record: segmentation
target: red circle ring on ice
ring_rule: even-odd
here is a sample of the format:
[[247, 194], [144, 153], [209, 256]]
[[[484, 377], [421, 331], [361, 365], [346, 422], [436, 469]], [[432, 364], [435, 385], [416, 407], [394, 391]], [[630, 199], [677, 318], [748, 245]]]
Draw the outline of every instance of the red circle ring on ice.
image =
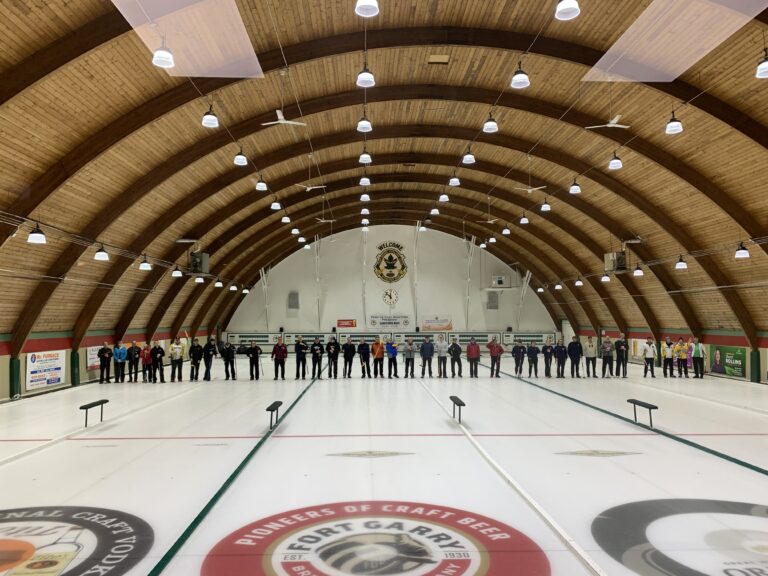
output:
[[546, 554], [534, 541], [514, 528], [488, 517], [462, 510], [433, 504], [392, 501], [353, 501], [321, 505], [288, 511], [248, 524], [225, 537], [209, 553], [202, 566], [201, 576], [337, 576], [347, 574], [361, 575], [456, 576], [550, 576], [551, 570]]

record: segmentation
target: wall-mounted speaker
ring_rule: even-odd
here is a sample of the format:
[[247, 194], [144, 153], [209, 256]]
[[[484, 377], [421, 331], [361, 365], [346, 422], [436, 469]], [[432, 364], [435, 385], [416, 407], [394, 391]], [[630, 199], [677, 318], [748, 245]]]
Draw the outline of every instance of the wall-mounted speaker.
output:
[[420, 327], [418, 326], [416, 326], [415, 330], [417, 333], [420, 332]]
[[331, 333], [336, 333], [337, 329], [335, 326], [333, 327], [332, 327], [331, 331], [333, 332]]
[[282, 333], [284, 332], [284, 327], [282, 326], [279, 327], [279, 332]]

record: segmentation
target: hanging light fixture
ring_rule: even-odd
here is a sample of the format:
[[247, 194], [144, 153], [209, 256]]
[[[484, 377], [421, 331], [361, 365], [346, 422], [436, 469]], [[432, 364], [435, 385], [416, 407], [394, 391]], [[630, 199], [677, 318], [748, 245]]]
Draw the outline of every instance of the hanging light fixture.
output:
[[508, 226], [505, 226], [503, 230], [502, 231], [502, 235], [503, 235], [507, 236], [511, 234], [511, 231]]
[[172, 272], [171, 275], [174, 278], [179, 278], [183, 277], [183, 274], [181, 270], [180, 270], [177, 265]]
[[364, 64], [363, 68], [359, 73], [356, 81], [356, 85], [361, 88], [371, 88], [375, 86], [375, 80], [374, 76], [370, 71], [368, 67], [367, 54], [367, 49], [364, 54]]
[[368, 232], [369, 230], [368, 226], [363, 226], [361, 229], [362, 232]]
[[99, 261], [109, 261], [109, 255], [105, 249], [103, 243], [95, 253], [94, 256], [94, 260]]
[[201, 275], [197, 275], [195, 278], [195, 283], [199, 284], [203, 284], [204, 282], [204, 277]]
[[462, 159], [462, 163], [465, 164], [470, 165], [475, 163], [476, 159], [474, 155], [472, 154], [471, 150], [471, 146], [469, 146], [467, 151], [464, 155]]
[[372, 131], [372, 125], [370, 121], [366, 117], [365, 110], [363, 115], [357, 124], [357, 131], [363, 133], [368, 133]]
[[310, 244], [305, 244], [303, 248], [305, 250], [311, 250], [311, 248]]
[[529, 77], [522, 68], [522, 64], [520, 60], [517, 70], [513, 76], [511, 83], [511, 87], [515, 89], [522, 89], [526, 88], [530, 86], [530, 79]]
[[584, 284], [581, 278], [577, 278], [574, 284], [577, 287], [582, 287]]
[[544, 288], [542, 287], [538, 287], [536, 291], [538, 292], [536, 293], [542, 293], [544, 292]]
[[607, 273], [605, 271], [601, 278], [601, 282], [606, 283], [610, 282], [610, 277]]
[[748, 249], [745, 246], [743, 242], [739, 242], [739, 245], [736, 251], [735, 256], [736, 259], [746, 259], [750, 258], [750, 254]]
[[164, 69], [172, 69], [175, 65], [175, 61], [172, 52], [167, 48], [166, 43], [165, 36], [162, 37], [161, 47], [154, 51], [152, 60], [152, 64], [157, 67]]
[[485, 242], [481, 242], [479, 245], [480, 250], [481, 249], [483, 249], [487, 248], [487, 246]]
[[250, 289], [246, 286], [244, 286], [242, 290], [243, 295], [244, 294], [248, 294], [250, 293]]
[[290, 223], [291, 221], [290, 217], [288, 215], [284, 215], [281, 219], [281, 223]]
[[229, 286], [229, 291], [233, 292], [237, 292], [238, 291], [238, 287], [237, 284], [233, 284]]
[[270, 206], [271, 210], [275, 210], [275, 211], [283, 209], [279, 201], [275, 200]]
[[644, 276], [644, 272], [640, 265], [638, 264], [637, 263], [636, 267], [633, 272], [633, 276], [636, 277], [642, 277]]
[[489, 113], [489, 117], [487, 121], [483, 124], [483, 132], [488, 134], [497, 133], [499, 130], [498, 125], [494, 118], [493, 119], [492, 113]]
[[622, 168], [623, 164], [621, 160], [614, 151], [613, 157], [610, 161], [608, 166], [610, 170], [618, 170]]
[[363, 208], [360, 213], [364, 216], [370, 215], [370, 210], [367, 208]]
[[665, 133], [668, 135], [673, 135], [681, 133], [684, 131], [683, 125], [680, 120], [676, 119], [674, 111], [673, 110], [672, 116], [666, 126]]
[[760, 79], [764, 79], [768, 78], [768, 47], [764, 49], [764, 57], [758, 65], [756, 71], [756, 78]]
[[555, 18], [562, 21], [567, 21], [572, 20], [579, 16], [580, 12], [580, 8], [577, 0], [559, 0], [555, 13]]
[[422, 225], [419, 228], [419, 232], [426, 232], [427, 230], [426, 226]]
[[545, 200], [540, 209], [542, 213], [543, 212], [547, 212], [551, 211], [551, 205], [549, 204], [547, 199], [545, 197]]
[[298, 241], [298, 242], [303, 244], [304, 242], [305, 244], [306, 240], [303, 236], [299, 236]]
[[445, 203], [449, 202], [449, 198], [447, 194], [444, 193], [440, 195], [438, 201], [441, 203]]
[[369, 177], [368, 176], [364, 174], [361, 178], [359, 184], [362, 186], [369, 186], [371, 185], [371, 181]]
[[529, 224], [529, 219], [523, 214], [520, 220], [520, 224], [522, 225], [526, 225]]
[[493, 236], [492, 236], [488, 239], [488, 243], [496, 243], [497, 241], [495, 237]]
[[675, 265], [675, 269], [678, 270], [684, 270], [688, 268], [687, 262], [684, 259], [682, 255], [681, 254], [678, 260]]
[[291, 233], [293, 235], [298, 235], [300, 234], [300, 230], [297, 228], [292, 228]]
[[435, 207], [436, 208], [432, 208], [430, 212], [430, 215], [435, 216], [440, 214], [439, 209]]
[[359, 158], [359, 163], [364, 164], [368, 164], [372, 163], [372, 157], [367, 151], [365, 147]]
[[46, 236], [37, 223], [36, 223], [34, 228], [29, 234], [27, 238], [27, 243], [34, 244], [47, 244]]
[[260, 173], [258, 182], [256, 184], [256, 190], [262, 192], [269, 190], [267, 186]]
[[569, 193], [573, 195], [576, 195], [581, 193], [581, 188], [579, 184], [578, 183], [576, 178], [575, 177], [572, 185], [571, 185], [569, 189]]
[[460, 186], [461, 184], [460, 180], [455, 174], [450, 178], [449, 182], [449, 186], [456, 187]]
[[146, 255], [144, 255], [143, 259], [139, 266], [139, 270], [144, 271], [150, 271], [152, 270], [152, 266], [148, 261]]
[[370, 201], [370, 197], [367, 193], [363, 193], [362, 195], [361, 193], [360, 200], [362, 202], [368, 202]]
[[234, 160], [234, 165], [239, 166], [247, 166], [248, 162], [247, 157], [243, 154], [242, 147], [239, 152], [235, 155]]
[[364, 217], [361, 221], [361, 223], [364, 227], [365, 226], [369, 225], [369, 219], [365, 218]]
[[214, 129], [219, 127], [219, 122], [218, 118], [215, 114], [212, 109], [212, 105], [210, 105], [208, 111], [203, 115], [202, 120], [202, 126], [206, 128]]
[[214, 287], [217, 288], [223, 288], [223, 282], [218, 278], [217, 278], [214, 284]]
[[562, 288], [563, 288], [561, 283], [557, 282], [554, 286], [554, 289], [557, 290], [562, 290]]
[[355, 8], [355, 12], [358, 16], [366, 18], [374, 17], [379, 14], [379, 8], [377, 0], [357, 0]]

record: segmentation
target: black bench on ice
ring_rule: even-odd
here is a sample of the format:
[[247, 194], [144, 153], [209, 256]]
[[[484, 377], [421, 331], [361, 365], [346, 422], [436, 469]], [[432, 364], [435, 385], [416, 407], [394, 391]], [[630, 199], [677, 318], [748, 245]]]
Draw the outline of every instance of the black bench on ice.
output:
[[103, 422], [104, 405], [110, 401], [107, 399], [102, 399], [100, 400], [94, 401], [83, 405], [78, 408], [81, 410], [85, 410], [85, 427], [88, 428], [88, 411], [92, 408], [97, 407], [101, 407], [100, 422]]
[[650, 428], [653, 428], [652, 413], [653, 410], [657, 410], [659, 406], [635, 399], [628, 399], [627, 402], [633, 405], [634, 416], [634, 420], [637, 424], [637, 406], [648, 409], [649, 413]]
[[454, 395], [449, 397], [453, 404], [453, 418], [456, 419], [456, 408], [458, 405], [459, 411], [458, 423], [461, 423], [461, 409], [466, 406], [465, 402], [457, 396]]
[[[283, 405], [282, 401], [275, 401], [269, 405], [266, 409], [270, 414], [270, 430], [272, 430], [273, 426], [276, 425], [279, 419], [279, 408]], [[274, 425], [273, 424], [273, 416], [275, 416], [274, 421]]]

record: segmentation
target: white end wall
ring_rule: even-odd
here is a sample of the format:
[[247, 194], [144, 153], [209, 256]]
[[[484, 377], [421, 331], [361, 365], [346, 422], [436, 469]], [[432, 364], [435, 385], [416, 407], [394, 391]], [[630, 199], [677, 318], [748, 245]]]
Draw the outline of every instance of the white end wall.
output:
[[[319, 284], [316, 280], [315, 244], [311, 250], [302, 250], [297, 242], [297, 252], [281, 262], [268, 273], [266, 299], [263, 280], [251, 290], [234, 315], [227, 329], [231, 332], [260, 332], [277, 331], [281, 326], [288, 332], [311, 330], [331, 331], [339, 319], [356, 320], [358, 331], [365, 331], [371, 315], [408, 315], [412, 330], [426, 317], [451, 318], [454, 331], [504, 331], [509, 325], [516, 332], [557, 330], [533, 289], [527, 289], [518, 323], [517, 318], [523, 279], [511, 268], [489, 253], [476, 247], [471, 265], [467, 322], [467, 282], [469, 255], [467, 242], [447, 234], [429, 230], [418, 235], [418, 242], [414, 227], [388, 225], [371, 227], [366, 236], [358, 229], [344, 232], [322, 240], [319, 249]], [[399, 282], [386, 283], [375, 276], [374, 267], [379, 243], [396, 242], [402, 245], [408, 271]], [[487, 310], [488, 291], [492, 276], [507, 276], [513, 287], [499, 292], [499, 310]], [[391, 307], [383, 301], [383, 292], [393, 287], [399, 294], [398, 303]], [[288, 295], [292, 291], [299, 292], [299, 310], [288, 310]], [[265, 304], [269, 301], [269, 315]]]

